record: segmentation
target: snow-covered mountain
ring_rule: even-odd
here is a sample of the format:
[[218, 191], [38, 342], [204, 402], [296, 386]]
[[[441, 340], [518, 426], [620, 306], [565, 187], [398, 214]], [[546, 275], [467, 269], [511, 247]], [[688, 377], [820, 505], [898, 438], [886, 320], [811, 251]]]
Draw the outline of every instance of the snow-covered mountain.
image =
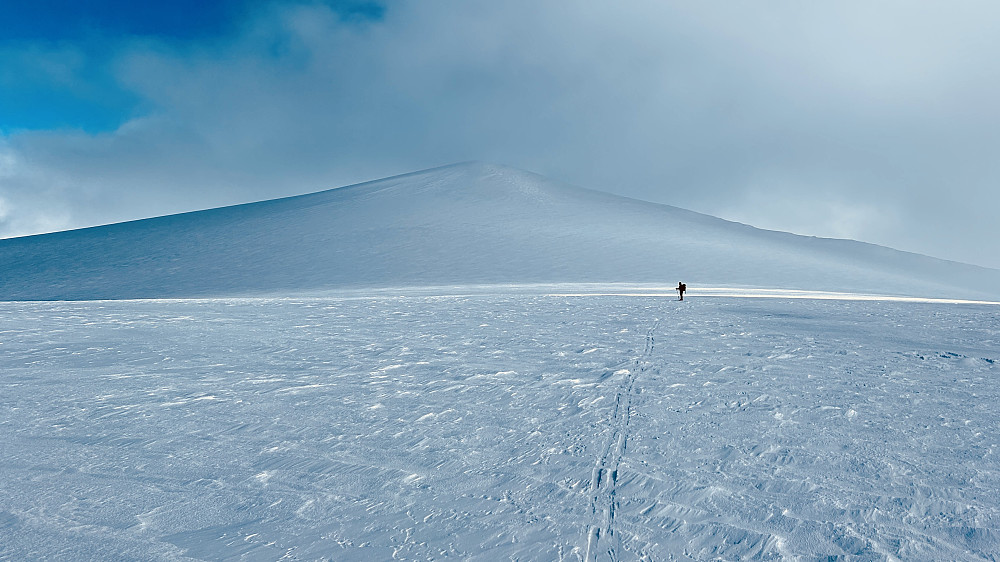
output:
[[301, 196], [96, 227], [0, 241], [0, 300], [58, 300], [298, 294], [353, 288], [499, 283], [618, 282], [703, 285], [750, 286], [924, 296], [1000, 299], [1000, 271], [951, 262], [849, 240], [821, 239], [759, 229], [670, 206], [655, 204], [562, 184], [528, 172], [490, 164], [464, 163]]

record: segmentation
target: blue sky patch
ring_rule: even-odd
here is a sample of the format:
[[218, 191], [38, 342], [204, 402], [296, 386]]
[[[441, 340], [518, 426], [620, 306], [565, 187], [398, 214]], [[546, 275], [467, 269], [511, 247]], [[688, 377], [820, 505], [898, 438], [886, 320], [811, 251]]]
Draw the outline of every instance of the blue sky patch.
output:
[[[117, 82], [110, 68], [114, 55], [130, 40], [146, 38], [176, 44], [223, 40], [238, 32], [240, 25], [252, 12], [267, 7], [265, 3], [246, 0], [173, 0], [169, 2], [136, 2], [132, 0], [36, 0], [29, 2], [0, 0], [3, 23], [0, 27], [0, 134], [28, 130], [76, 129], [92, 133], [113, 130], [136, 114], [141, 101]], [[350, 22], [380, 20], [384, 15], [384, 6], [374, 2], [350, 0], [322, 1]]]

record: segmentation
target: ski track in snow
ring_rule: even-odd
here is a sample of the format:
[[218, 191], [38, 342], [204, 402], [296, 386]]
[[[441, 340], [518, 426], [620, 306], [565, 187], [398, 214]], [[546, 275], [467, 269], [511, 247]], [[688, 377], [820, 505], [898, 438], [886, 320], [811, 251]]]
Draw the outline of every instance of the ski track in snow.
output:
[[610, 559], [616, 559], [619, 546], [614, 543], [614, 521], [616, 506], [616, 486], [619, 475], [619, 467], [628, 445], [629, 433], [629, 426], [633, 413], [633, 388], [637, 379], [649, 368], [649, 357], [654, 349], [654, 335], [658, 322], [646, 333], [646, 343], [642, 357], [635, 359], [630, 369], [623, 369], [623, 380], [617, 391], [609, 425], [614, 429], [591, 475], [590, 491], [593, 495], [592, 512], [600, 520], [592, 524], [588, 532], [585, 560], [589, 562], [598, 560], [600, 539], [604, 537], [604, 548]]
[[331, 299], [217, 299], [165, 301], [0, 303], [0, 559], [471, 560], [733, 560], [737, 559], [992, 560], [1000, 550], [1000, 414], [1000, 322], [995, 305], [729, 298], [676, 300], [641, 296], [484, 295]]

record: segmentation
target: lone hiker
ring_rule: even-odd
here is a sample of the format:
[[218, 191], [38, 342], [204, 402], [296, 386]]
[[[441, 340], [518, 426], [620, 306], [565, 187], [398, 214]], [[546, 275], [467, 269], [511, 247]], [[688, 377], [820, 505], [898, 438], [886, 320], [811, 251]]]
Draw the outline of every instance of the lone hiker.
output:
[[686, 286], [683, 282], [679, 282], [677, 287], [676, 289], [679, 293], [680, 297], [679, 300], [683, 301], [684, 295], [685, 290], [686, 292]]

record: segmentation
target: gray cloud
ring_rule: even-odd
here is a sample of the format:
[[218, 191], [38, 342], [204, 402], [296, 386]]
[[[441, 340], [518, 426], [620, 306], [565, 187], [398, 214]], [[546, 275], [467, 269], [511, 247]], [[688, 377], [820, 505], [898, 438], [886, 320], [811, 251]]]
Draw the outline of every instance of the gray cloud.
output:
[[1000, 12], [994, 3], [853, 2], [750, 4], [671, 3], [656, 1], [596, 2], [512, 2], [406, 1], [389, 4], [384, 22], [346, 22], [321, 5], [274, 6], [246, 21], [236, 39], [183, 45], [138, 41], [123, 44], [110, 69], [119, 82], [142, 99], [147, 113], [110, 133], [24, 132], [8, 135], [0, 146], [0, 233], [17, 234], [114, 221], [306, 192], [467, 159], [502, 162], [589, 187], [693, 209], [764, 227], [816, 235], [848, 237], [1000, 268], [1000, 243], [994, 215], [1000, 206], [1000, 111], [993, 100], [1000, 99], [999, 41], [994, 33]]

